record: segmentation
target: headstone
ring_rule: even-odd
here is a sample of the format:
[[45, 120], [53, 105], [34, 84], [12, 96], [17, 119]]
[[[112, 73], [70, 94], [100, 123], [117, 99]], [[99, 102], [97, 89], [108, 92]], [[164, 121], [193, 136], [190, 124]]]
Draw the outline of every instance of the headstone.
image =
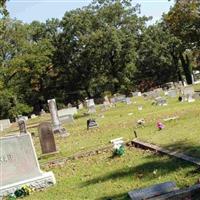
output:
[[124, 95], [120, 95], [115, 97], [115, 102], [126, 102], [126, 96]]
[[48, 99], [48, 104], [51, 115], [51, 118], [53, 126], [53, 132], [55, 133], [59, 133], [63, 136], [67, 136], [67, 133], [65, 129], [63, 127], [62, 129], [61, 123], [58, 116], [57, 108], [55, 99], [50, 99], [49, 101]]
[[193, 96], [194, 99], [199, 100], [200, 98], [200, 91], [196, 92], [195, 92]]
[[98, 125], [94, 119], [88, 119], [87, 122], [87, 130], [89, 130], [89, 129], [98, 127]]
[[83, 103], [80, 103], [78, 106], [79, 111], [80, 110], [83, 109]]
[[75, 121], [73, 117], [73, 115], [69, 114], [65, 114], [67, 115], [63, 115], [59, 117], [60, 121], [63, 123], [74, 123]]
[[138, 92], [132, 92], [132, 96], [135, 97], [139, 96], [138, 95]]
[[142, 189], [138, 189], [128, 192], [128, 194], [131, 199], [132, 200], [140, 200], [149, 199], [155, 197], [157, 197], [164, 194], [177, 190], [176, 184], [173, 182], [164, 182], [166, 183], [157, 184], [147, 188]]
[[47, 122], [43, 122], [39, 124], [38, 128], [39, 136], [42, 152], [42, 154], [46, 154], [53, 153], [57, 152], [56, 147], [56, 146], [53, 133], [51, 125], [51, 123]]
[[70, 103], [68, 103], [67, 107], [70, 108], [72, 108], [72, 104]]
[[186, 86], [188, 87], [184, 87], [183, 92], [185, 96], [189, 96], [194, 94], [194, 90], [193, 86]]
[[165, 100], [163, 97], [158, 97], [156, 98], [155, 99], [155, 104], [159, 106], [166, 106], [167, 104], [166, 98]]
[[193, 99], [193, 95], [192, 94], [188, 96], [188, 102], [190, 103], [195, 101], [195, 99]]
[[171, 98], [175, 98], [177, 95], [176, 90], [169, 90], [168, 92], [168, 96], [173, 97]]
[[144, 108], [143, 107], [142, 105], [138, 105], [138, 111], [140, 111]]
[[87, 106], [88, 108], [92, 106], [95, 106], [94, 99], [88, 99], [87, 101], [86, 99]]
[[34, 114], [32, 114], [31, 117], [31, 119], [37, 118], [38, 117]]
[[6, 137], [0, 138], [1, 149], [0, 160], [0, 166], [1, 170], [0, 177], [1, 182], [0, 187], [0, 196], [6, 196], [13, 193], [24, 185], [28, 185], [32, 188], [37, 189], [44, 188], [52, 185], [56, 183], [56, 181], [53, 172], [41, 172], [38, 161], [32, 139], [30, 134], [24, 134], [22, 135], [14, 135]]
[[58, 115], [59, 117], [67, 115], [72, 115], [72, 116], [76, 114], [78, 114], [77, 108], [76, 107], [72, 107], [70, 108], [58, 110]]
[[28, 133], [25, 120], [24, 119], [20, 119], [19, 118], [18, 123], [20, 134], [24, 134]]
[[88, 111], [89, 114], [95, 113], [96, 111], [94, 100], [95, 99], [90, 99], [86, 100]]
[[11, 126], [10, 119], [4, 119], [0, 120], [0, 126], [1, 126], [3, 130], [9, 128]]
[[41, 116], [45, 114], [46, 114], [45, 110], [43, 109], [41, 109], [40, 114]]
[[126, 104], [128, 105], [132, 104], [131, 99], [130, 97], [126, 97]]

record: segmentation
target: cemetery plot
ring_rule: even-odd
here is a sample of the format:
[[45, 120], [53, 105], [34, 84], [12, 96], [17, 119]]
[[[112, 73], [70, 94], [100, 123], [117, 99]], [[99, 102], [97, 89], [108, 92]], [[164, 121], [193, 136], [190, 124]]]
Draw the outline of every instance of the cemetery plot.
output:
[[[98, 117], [102, 113], [98, 108], [91, 118], [98, 118], [99, 128], [86, 132], [86, 122], [89, 116], [84, 116], [85, 109], [81, 110], [75, 126], [71, 126], [67, 124], [62, 124], [62, 127], [67, 129], [71, 133], [70, 137], [62, 138], [57, 134], [54, 134], [56, 147], [61, 151], [51, 157], [42, 157], [40, 161], [42, 163], [59, 158], [70, 156], [79, 152], [85, 152], [108, 145], [110, 140], [114, 138], [123, 137], [125, 141], [132, 140], [134, 136], [134, 130], [137, 130], [137, 138], [148, 142], [156, 144], [162, 147], [171, 148], [183, 151], [190, 155], [199, 156], [198, 146], [200, 125], [198, 116], [199, 116], [200, 109], [198, 100], [191, 104], [184, 102], [180, 104], [176, 98], [168, 98], [169, 105], [160, 107], [156, 106], [152, 106], [150, 101], [146, 101], [141, 97], [137, 99], [137, 104], [128, 105], [126, 104], [118, 104], [116, 108], [110, 109], [104, 113], [105, 118]], [[129, 191], [136, 189], [149, 187], [155, 184], [156, 182], [161, 183], [168, 181], [174, 181], [174, 177], [176, 177], [177, 186], [181, 188], [186, 185], [193, 185], [198, 178], [198, 174], [189, 175], [191, 171], [195, 171], [196, 167], [192, 165], [166, 156], [160, 157], [151, 154], [147, 154], [139, 150], [135, 150], [126, 148], [125, 153], [122, 157], [111, 159], [112, 152], [103, 153], [99, 150], [97, 155], [90, 157], [67, 162], [66, 166], [61, 164], [53, 169], [58, 178], [59, 184], [48, 190], [49, 192], [35, 193], [26, 199], [32, 200], [41, 199], [53, 199], [58, 196], [61, 199], [65, 199], [67, 190], [68, 199], [102, 199], [115, 198], [119, 196], [125, 197]], [[170, 122], [164, 123], [165, 127], [160, 133], [156, 127], [156, 122], [170, 117], [179, 116], [179, 120], [169, 120]], [[37, 128], [32, 127], [29, 131], [35, 133], [34, 141], [38, 154], [41, 155], [41, 150]], [[141, 119], [145, 119], [145, 126], [141, 125], [136, 122]], [[50, 115], [46, 114], [42, 119], [45, 120], [49, 119]], [[143, 111], [138, 111], [138, 105], [142, 105]], [[50, 166], [46, 165], [45, 171], [49, 171]], [[34, 119], [35, 123], [40, 121], [40, 116], [38, 119]], [[33, 121], [30, 118], [28, 125]], [[133, 113], [130, 117], [128, 113]], [[84, 188], [79, 186], [84, 184]], [[111, 178], [106, 179], [107, 175]], [[119, 178], [115, 178], [120, 174]]]

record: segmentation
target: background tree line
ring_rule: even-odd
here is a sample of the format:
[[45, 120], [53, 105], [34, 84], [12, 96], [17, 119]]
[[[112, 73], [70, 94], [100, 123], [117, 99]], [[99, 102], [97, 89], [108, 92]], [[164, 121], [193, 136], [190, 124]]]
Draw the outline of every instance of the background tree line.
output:
[[133, 7], [130, 0], [96, 0], [86, 7], [66, 12], [62, 19], [63, 20], [53, 19], [48, 20], [44, 23], [35, 21], [29, 24], [17, 20], [9, 18], [5, 5], [5, 1], [1, 1], [0, 38], [0, 118], [13, 118], [20, 114], [38, 113], [42, 108], [47, 109], [46, 101], [50, 98], [56, 98], [60, 108], [69, 102], [74, 103], [87, 97], [100, 97], [107, 93], [113, 94], [117, 92], [127, 94], [135, 90], [147, 90], [155, 86], [161, 85], [170, 81], [183, 81], [185, 78], [188, 84], [192, 84], [192, 68], [199, 68], [200, 56], [199, 50], [200, 42], [200, 4], [198, 0], [181, 0], [177, 1], [167, 14], [164, 15], [162, 20], [153, 25], [146, 26], [150, 19], [144, 16], [139, 18], [138, 12], [141, 10], [138, 5]]

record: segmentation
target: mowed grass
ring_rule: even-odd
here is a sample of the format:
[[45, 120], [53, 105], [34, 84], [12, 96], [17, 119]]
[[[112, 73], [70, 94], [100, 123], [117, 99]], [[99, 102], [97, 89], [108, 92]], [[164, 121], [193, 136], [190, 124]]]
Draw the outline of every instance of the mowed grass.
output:
[[111, 152], [100, 154], [90, 157], [69, 161], [63, 166], [52, 168], [46, 167], [43, 169], [47, 171], [52, 170], [56, 176], [57, 182], [56, 186], [52, 187], [40, 192], [35, 192], [25, 199], [30, 200], [84, 200], [106, 200], [110, 198], [114, 200], [126, 200], [128, 191], [138, 188], [147, 187], [151, 185], [168, 181], [175, 181], [179, 187], [184, 187], [195, 183], [198, 179], [199, 175], [196, 171], [196, 167], [185, 162], [165, 156], [158, 156], [151, 153], [141, 151], [133, 148], [126, 150], [125, 156], [113, 158]]
[[[78, 152], [84, 152], [108, 145], [110, 140], [119, 137], [123, 137], [125, 141], [133, 140], [134, 136], [133, 131], [136, 130], [139, 139], [159, 145], [166, 148], [179, 150], [189, 155], [200, 158], [200, 100], [190, 103], [182, 103], [178, 102], [177, 98], [168, 98], [168, 106], [153, 106], [151, 100], [144, 100], [142, 97], [132, 98], [132, 105], [127, 105], [123, 103], [118, 103], [116, 107], [104, 112], [98, 107], [96, 114], [91, 116], [84, 116], [83, 114], [86, 110], [80, 111], [76, 119], [74, 124], [69, 125], [65, 124], [63, 125], [69, 132], [71, 136], [64, 138], [59, 137], [59, 135], [55, 135], [56, 145], [60, 153], [48, 157], [44, 157], [39, 160], [40, 164], [44, 164], [50, 160], [66, 157], [74, 154]], [[132, 148], [126, 150], [125, 156], [118, 158], [111, 158], [112, 152], [102, 154], [77, 160], [69, 161], [63, 166], [58, 166], [54, 168], [42, 167], [46, 171], [53, 170], [57, 180], [57, 185], [41, 192], [36, 192], [26, 199], [33, 199], [31, 200], [42, 199], [58, 199], [62, 200], [69, 199], [97, 199], [101, 200], [110, 198], [117, 199], [126, 199], [127, 192], [134, 189], [148, 186], [166, 181], [175, 181], [181, 187], [187, 186], [193, 184], [197, 181], [199, 175], [196, 171], [196, 166], [170, 157], [157, 155]], [[35, 132], [34, 143], [39, 158], [41, 155], [41, 151], [37, 128], [33, 128], [28, 131]], [[86, 120], [94, 117], [99, 125], [99, 128], [86, 131]], [[35, 119], [29, 120], [28, 124], [38, 123], [50, 119], [50, 114]], [[165, 124], [165, 129], [161, 131], [156, 130], [156, 122], [159, 120]], [[136, 125], [137, 119], [145, 118], [145, 127], [140, 127], [138, 129]], [[163, 122], [163, 119], [177, 115], [179, 119], [167, 122]], [[13, 128], [0, 134], [5, 135], [18, 127], [14, 124]], [[143, 111], [138, 111], [138, 105], [143, 105]], [[195, 89], [200, 89], [200, 85], [196, 85]]]

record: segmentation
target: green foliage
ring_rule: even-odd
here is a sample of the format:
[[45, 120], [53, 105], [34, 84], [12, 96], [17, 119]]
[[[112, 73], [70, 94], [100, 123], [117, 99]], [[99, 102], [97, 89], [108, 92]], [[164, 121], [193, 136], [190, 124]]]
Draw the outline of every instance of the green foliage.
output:
[[15, 93], [11, 91], [4, 89], [6, 90], [1, 91], [0, 94], [0, 111], [1, 109], [0, 116], [2, 118], [9, 118], [13, 119], [19, 115], [26, 114], [32, 112], [32, 108], [29, 105], [22, 103], [21, 104], [17, 98], [18, 97], [14, 94]]

